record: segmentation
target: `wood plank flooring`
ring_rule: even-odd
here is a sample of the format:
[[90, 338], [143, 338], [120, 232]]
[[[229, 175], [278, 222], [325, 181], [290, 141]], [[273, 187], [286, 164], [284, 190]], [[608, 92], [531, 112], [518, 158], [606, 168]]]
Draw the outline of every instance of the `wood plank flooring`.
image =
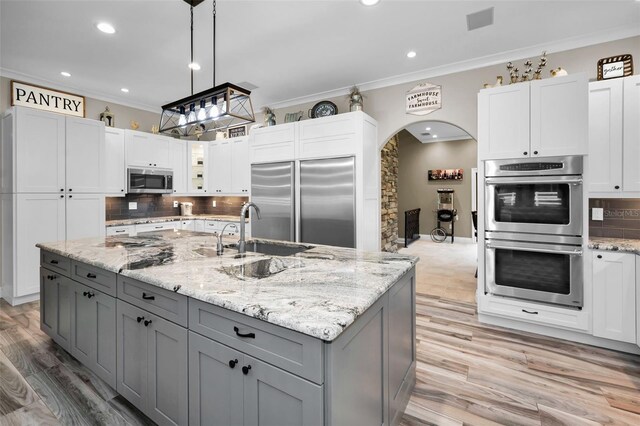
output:
[[[467, 301], [475, 268], [475, 257], [471, 247], [462, 248], [462, 253], [454, 253], [455, 245], [417, 246], [413, 248], [429, 252], [418, 265], [417, 282], [417, 384], [402, 422], [403, 426], [430, 425], [640, 425], [640, 356], [632, 355], [482, 324], [477, 319], [475, 304]], [[39, 302], [12, 307], [0, 298], [0, 425], [151, 425], [151, 421], [101, 380], [85, 368], [39, 330]], [[446, 284], [434, 289], [432, 282], [446, 278], [457, 290], [448, 293]], [[441, 256], [445, 250], [450, 256]]]

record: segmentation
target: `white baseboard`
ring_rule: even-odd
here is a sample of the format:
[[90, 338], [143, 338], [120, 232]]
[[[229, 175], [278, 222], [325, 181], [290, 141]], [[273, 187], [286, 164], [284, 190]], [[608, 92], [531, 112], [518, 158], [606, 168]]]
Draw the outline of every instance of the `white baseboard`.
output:
[[510, 319], [498, 317], [492, 315], [478, 313], [478, 320], [482, 323], [523, 331], [585, 344], [635, 354], [640, 354], [640, 347], [633, 344], [609, 340], [582, 333], [535, 324], [519, 321], [515, 319]]
[[39, 293], [35, 293], [30, 295], [18, 297], [13, 297], [7, 296], [3, 297], [10, 305], [15, 306], [35, 301], [40, 299], [40, 295]]

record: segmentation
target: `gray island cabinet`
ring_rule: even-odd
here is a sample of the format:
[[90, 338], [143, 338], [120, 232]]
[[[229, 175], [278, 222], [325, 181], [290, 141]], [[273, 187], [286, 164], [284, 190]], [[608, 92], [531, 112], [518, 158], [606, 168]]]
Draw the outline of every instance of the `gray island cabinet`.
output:
[[[162, 232], [140, 237], [114, 237], [78, 241], [72, 244], [41, 244], [41, 327], [49, 336], [154, 421], [162, 425], [398, 425], [415, 383], [415, 258], [310, 245], [305, 252], [290, 256], [264, 256], [256, 253], [239, 258], [232, 250], [222, 256], [192, 256], [205, 253], [212, 239], [197, 233]], [[249, 266], [254, 262], [272, 262], [268, 273], [252, 277]], [[165, 259], [170, 246], [174, 262]], [[347, 277], [365, 280], [364, 284], [357, 281], [345, 282]], [[161, 255], [163, 262], [154, 262]]]

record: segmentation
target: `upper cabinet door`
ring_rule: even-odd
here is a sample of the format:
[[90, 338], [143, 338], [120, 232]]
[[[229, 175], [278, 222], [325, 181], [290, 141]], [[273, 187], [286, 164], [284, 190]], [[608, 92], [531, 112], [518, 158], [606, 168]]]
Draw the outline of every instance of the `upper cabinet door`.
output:
[[109, 127], [105, 127], [105, 134], [105, 192], [110, 195], [124, 195], [126, 191], [125, 148], [124, 130]]
[[344, 156], [357, 154], [358, 148], [358, 142], [363, 130], [363, 121], [361, 117], [363, 113], [359, 112], [355, 113], [349, 113], [298, 122], [298, 134], [297, 157], [301, 159], [306, 159], [319, 158], [328, 156]]
[[478, 96], [478, 136], [479, 160], [494, 159], [504, 159], [529, 157], [530, 153], [529, 126], [529, 83], [521, 83], [496, 88], [481, 90]]
[[231, 167], [230, 171], [231, 175], [231, 192], [237, 194], [248, 195], [250, 191], [250, 182], [251, 176], [249, 154], [249, 148], [248, 137], [243, 137], [239, 138], [231, 139]]
[[216, 195], [231, 193], [231, 175], [232, 171], [231, 162], [231, 142], [228, 140], [211, 142], [209, 146], [209, 193]]
[[187, 166], [186, 154], [187, 150], [186, 143], [180, 140], [171, 140], [169, 143], [169, 159], [170, 161], [169, 168], [173, 170], [173, 192], [176, 194], [183, 194], [187, 192], [187, 174], [186, 170]]
[[59, 114], [44, 112], [27, 108], [16, 108], [16, 129], [14, 145], [16, 150], [16, 192], [21, 193], [48, 193], [65, 191], [65, 117]]
[[126, 160], [127, 167], [152, 167], [169, 168], [169, 138], [144, 132], [129, 130], [125, 130]]
[[624, 79], [624, 117], [623, 138], [624, 142], [623, 149], [623, 179], [624, 191], [640, 191], [640, 86], [640, 75], [635, 75]]
[[291, 161], [295, 159], [296, 155], [296, 123], [288, 123], [276, 126], [265, 127], [252, 130], [250, 142], [250, 163], [265, 163], [279, 161]]
[[618, 192], [622, 190], [622, 156], [623, 146], [622, 129], [623, 117], [622, 113], [623, 79], [614, 79], [589, 83], [589, 192]]
[[207, 193], [208, 187], [208, 178], [209, 150], [207, 142], [203, 142], [187, 141], [187, 189], [188, 193]]
[[66, 185], [67, 191], [77, 193], [103, 193], [105, 189], [105, 127], [103, 121], [66, 117]]
[[561, 77], [535, 80], [530, 83], [531, 89], [531, 156], [587, 155], [588, 151], [588, 81], [585, 73], [581, 73]]

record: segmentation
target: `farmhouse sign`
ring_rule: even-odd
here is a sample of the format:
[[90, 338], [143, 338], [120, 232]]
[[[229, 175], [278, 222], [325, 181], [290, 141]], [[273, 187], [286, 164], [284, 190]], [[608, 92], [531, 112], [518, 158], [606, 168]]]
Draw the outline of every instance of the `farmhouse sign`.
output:
[[22, 106], [79, 117], [85, 117], [85, 99], [84, 97], [68, 93], [49, 89], [29, 84], [16, 81], [11, 81], [11, 106]]
[[425, 115], [441, 108], [441, 86], [428, 83], [421, 83], [406, 93], [406, 113], [416, 115]]

